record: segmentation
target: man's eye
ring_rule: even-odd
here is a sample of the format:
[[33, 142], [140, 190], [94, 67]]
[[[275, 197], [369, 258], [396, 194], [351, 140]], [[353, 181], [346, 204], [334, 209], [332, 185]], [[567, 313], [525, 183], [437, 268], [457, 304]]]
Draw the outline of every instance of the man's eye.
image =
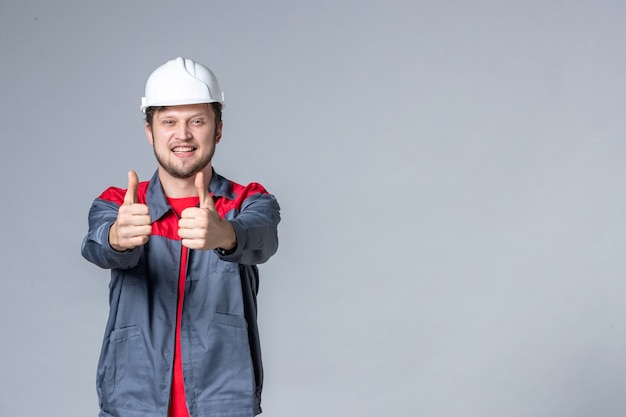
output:
[[200, 125], [204, 122], [203, 121], [199, 119], [197, 120], [193, 120], [192, 123], [196, 125]]

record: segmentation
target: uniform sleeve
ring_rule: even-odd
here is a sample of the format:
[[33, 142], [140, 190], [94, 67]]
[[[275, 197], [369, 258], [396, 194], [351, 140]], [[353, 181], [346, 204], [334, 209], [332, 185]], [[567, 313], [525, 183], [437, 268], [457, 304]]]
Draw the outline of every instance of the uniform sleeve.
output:
[[278, 250], [278, 238], [277, 227], [280, 221], [280, 208], [276, 199], [273, 195], [266, 193], [256, 193], [245, 199], [239, 213], [233, 219], [229, 219], [234, 228], [237, 238], [237, 245], [233, 253], [218, 252], [221, 259], [246, 265], [254, 265], [266, 262]]
[[140, 258], [142, 247], [135, 248], [124, 252], [117, 252], [111, 248], [108, 238], [110, 226], [116, 221], [119, 205], [117, 203], [98, 198], [93, 203], [88, 216], [89, 226], [89, 230], [82, 243], [81, 252], [84, 258], [98, 266], [105, 269], [126, 269], [131, 268], [137, 265]]

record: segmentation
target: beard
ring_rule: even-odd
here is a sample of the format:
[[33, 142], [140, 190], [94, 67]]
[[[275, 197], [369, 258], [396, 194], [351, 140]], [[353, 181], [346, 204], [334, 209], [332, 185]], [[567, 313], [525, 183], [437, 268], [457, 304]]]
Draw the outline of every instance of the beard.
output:
[[191, 178], [206, 167], [211, 162], [215, 149], [214, 147], [211, 152], [200, 159], [190, 162], [181, 166], [175, 166], [167, 161], [166, 158], [161, 157], [154, 146], [153, 148], [154, 154], [160, 166], [169, 174], [174, 178], [183, 179]]

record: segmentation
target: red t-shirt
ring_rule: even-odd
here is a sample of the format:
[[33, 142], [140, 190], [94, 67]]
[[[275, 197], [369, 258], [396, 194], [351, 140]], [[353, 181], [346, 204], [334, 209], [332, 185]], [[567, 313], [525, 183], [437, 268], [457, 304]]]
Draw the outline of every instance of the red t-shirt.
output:
[[[178, 303], [176, 324], [175, 347], [174, 362], [170, 403], [168, 417], [189, 417], [189, 413], [187, 408], [184, 384], [180, 338], [181, 321], [186, 275], [187, 260], [189, 249], [183, 246], [181, 256], [181, 265], [179, 274], [178, 289]], [[175, 212], [180, 217], [183, 210], [189, 207], [197, 207], [199, 203], [199, 197], [188, 197], [184, 198], [168, 198], [168, 202]]]

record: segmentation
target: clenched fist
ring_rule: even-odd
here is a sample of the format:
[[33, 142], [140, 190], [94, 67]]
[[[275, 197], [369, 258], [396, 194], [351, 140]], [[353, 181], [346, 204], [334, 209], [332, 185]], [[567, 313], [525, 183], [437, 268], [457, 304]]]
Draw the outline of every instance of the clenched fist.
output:
[[226, 220], [221, 217], [216, 210], [211, 196], [208, 192], [204, 182], [203, 173], [199, 172], [195, 178], [195, 185], [199, 198], [199, 207], [191, 207], [182, 211], [179, 221], [179, 229], [178, 233], [182, 240], [182, 244], [191, 249], [211, 250], [217, 248], [229, 249], [234, 248], [237, 242], [235, 231], [232, 225]]
[[152, 231], [152, 222], [149, 213], [149, 209], [147, 205], [138, 203], [137, 192], [139, 181], [136, 172], [132, 170], [128, 174], [128, 188], [125, 195], [123, 204], [119, 208], [118, 215], [116, 220], [111, 227], [109, 233], [109, 244], [115, 250], [120, 252], [134, 248], [138, 246], [143, 245], [147, 242]]

